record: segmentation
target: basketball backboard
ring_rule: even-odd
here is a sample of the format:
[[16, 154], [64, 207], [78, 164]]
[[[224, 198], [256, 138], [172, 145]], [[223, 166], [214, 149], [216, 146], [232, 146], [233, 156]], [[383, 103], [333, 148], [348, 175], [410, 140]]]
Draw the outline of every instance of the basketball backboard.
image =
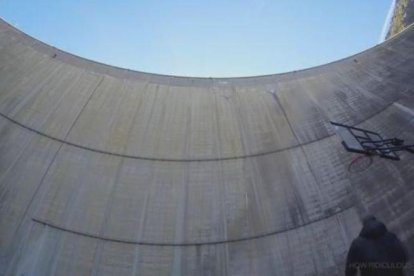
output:
[[399, 142], [403, 142], [404, 141], [395, 138], [391, 139], [383, 139], [381, 135], [375, 132], [355, 127], [353, 127], [333, 122], [330, 123], [334, 126], [336, 134], [341, 138], [343, 145], [347, 151], [371, 155], [377, 155], [384, 158], [395, 160], [400, 160], [399, 156], [396, 154], [395, 149]]

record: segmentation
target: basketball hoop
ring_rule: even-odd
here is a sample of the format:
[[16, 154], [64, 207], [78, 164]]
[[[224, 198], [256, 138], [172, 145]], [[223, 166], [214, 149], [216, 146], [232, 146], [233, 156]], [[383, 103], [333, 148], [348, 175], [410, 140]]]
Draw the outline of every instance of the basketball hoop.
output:
[[343, 147], [349, 152], [359, 153], [360, 154], [352, 159], [348, 166], [348, 172], [353, 173], [359, 173], [364, 171], [372, 165], [374, 156], [390, 160], [399, 161], [400, 158], [397, 152], [404, 151], [414, 154], [414, 144], [406, 145], [403, 139], [395, 138], [384, 139], [380, 134], [369, 130], [337, 123], [331, 121], [332, 124], [337, 135], [341, 138]]
[[384, 139], [379, 133], [360, 128], [349, 126], [342, 124], [331, 122], [337, 135], [341, 138], [342, 144], [347, 151], [363, 154], [364, 155], [356, 157], [352, 160], [349, 166], [349, 171], [354, 171], [358, 172], [364, 170], [372, 164], [373, 160], [372, 161], [373, 156], [377, 156], [390, 160], [399, 161], [400, 158], [397, 152], [405, 151], [414, 154], [414, 144], [406, 145], [403, 139], [395, 138]]
[[351, 162], [349, 163], [348, 168], [348, 172], [353, 173], [358, 173], [362, 172], [366, 170], [372, 165], [373, 161], [373, 156], [368, 154], [362, 154], [364, 155], [359, 155], [353, 158]]

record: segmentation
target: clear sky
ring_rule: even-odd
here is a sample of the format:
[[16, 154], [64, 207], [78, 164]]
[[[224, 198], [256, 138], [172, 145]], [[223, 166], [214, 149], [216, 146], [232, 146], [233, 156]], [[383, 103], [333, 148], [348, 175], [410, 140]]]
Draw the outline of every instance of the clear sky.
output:
[[190, 76], [219, 77], [259, 75], [290, 71], [326, 63], [364, 50], [377, 44], [392, 0], [219, 0], [157, 0], [0, 0], [0, 16], [23, 31], [47, 43], [69, 52], [94, 60], [126, 68], [156, 73]]

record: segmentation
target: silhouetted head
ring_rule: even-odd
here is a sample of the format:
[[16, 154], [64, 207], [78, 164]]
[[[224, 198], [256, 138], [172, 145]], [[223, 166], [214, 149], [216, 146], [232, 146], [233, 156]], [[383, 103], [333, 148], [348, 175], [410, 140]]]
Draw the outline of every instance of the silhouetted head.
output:
[[362, 223], [363, 221], [363, 227], [359, 236], [369, 239], [378, 239], [382, 237], [387, 231], [385, 224], [378, 220], [377, 219], [376, 217], [372, 215], [367, 215], [369, 216], [364, 217]]
[[365, 216], [362, 220], [362, 223], [364, 226], [368, 223], [375, 220], [378, 221], [376, 217], [373, 215], [369, 215]]

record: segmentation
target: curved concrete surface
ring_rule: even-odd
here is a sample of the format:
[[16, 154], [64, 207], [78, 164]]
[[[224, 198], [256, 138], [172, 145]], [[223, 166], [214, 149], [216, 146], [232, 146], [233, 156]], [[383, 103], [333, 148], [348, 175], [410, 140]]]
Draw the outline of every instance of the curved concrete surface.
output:
[[220, 79], [165, 76], [120, 69], [79, 58], [41, 43], [0, 21], [0, 274], [11, 275], [325, 275], [342, 275], [348, 246], [360, 229], [360, 217], [367, 213], [375, 214], [397, 233], [414, 254], [414, 156], [403, 153], [400, 162], [377, 159], [366, 172], [351, 175], [346, 169], [353, 155], [344, 151], [329, 124], [330, 120], [379, 131], [386, 136], [398, 136], [414, 142], [414, 27], [379, 46], [349, 58], [318, 67], [291, 73], [256, 77]]

